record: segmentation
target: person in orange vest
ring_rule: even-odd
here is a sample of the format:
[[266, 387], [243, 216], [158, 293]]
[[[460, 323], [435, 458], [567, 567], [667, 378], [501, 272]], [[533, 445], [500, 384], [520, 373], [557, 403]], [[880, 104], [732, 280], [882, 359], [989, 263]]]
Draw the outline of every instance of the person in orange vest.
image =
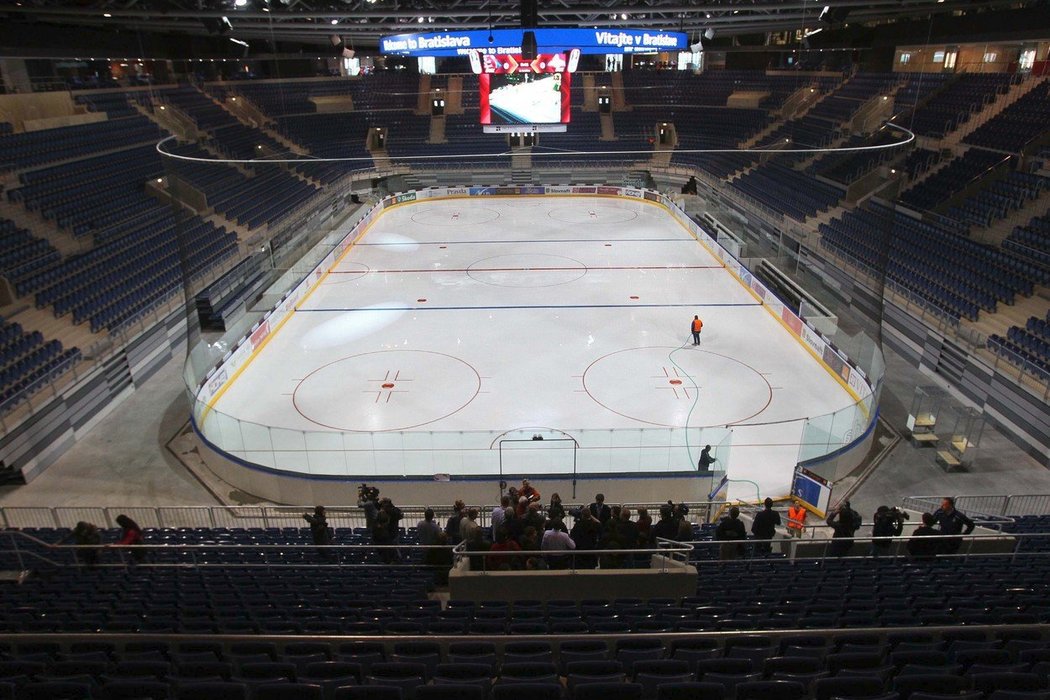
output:
[[805, 525], [807, 510], [798, 503], [794, 501], [788, 508], [787, 530], [790, 537], [801, 538]]
[[691, 331], [693, 339], [693, 345], [700, 345], [700, 335], [703, 325], [703, 323], [696, 314], [691, 323]]

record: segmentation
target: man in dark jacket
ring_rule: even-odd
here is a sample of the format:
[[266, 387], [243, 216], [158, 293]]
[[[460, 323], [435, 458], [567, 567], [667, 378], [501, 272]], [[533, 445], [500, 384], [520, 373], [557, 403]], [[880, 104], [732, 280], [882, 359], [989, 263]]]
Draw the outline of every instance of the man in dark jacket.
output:
[[839, 557], [848, 555], [853, 547], [853, 537], [862, 524], [862, 517], [850, 507], [850, 501], [845, 501], [840, 509], [834, 512], [826, 521], [833, 531], [833, 541], [828, 550], [828, 555]]
[[725, 542], [720, 548], [720, 560], [730, 560], [738, 558], [744, 555], [744, 546], [742, 542], [746, 539], [746, 530], [744, 524], [739, 518], [739, 508], [735, 506], [730, 508], [728, 516], [721, 520], [715, 530], [715, 540]]
[[611, 516], [611, 509], [605, 503], [605, 497], [603, 493], [598, 493], [595, 498], [595, 502], [590, 505], [589, 509], [592, 515], [599, 523], [603, 525], [608, 522]]
[[304, 518], [309, 524], [314, 545], [330, 545], [332, 541], [331, 533], [327, 523], [325, 507], [321, 505], [316, 505], [313, 515], [304, 514]]
[[[970, 535], [975, 528], [975, 523], [969, 518], [955, 508], [955, 499], [950, 497], [945, 497], [942, 501], [941, 507], [933, 513], [933, 518], [940, 528], [940, 535]], [[959, 551], [962, 541], [958, 536], [942, 540], [941, 551], [947, 554], [954, 554]]]
[[767, 540], [772, 540], [776, 534], [776, 527], [781, 525], [781, 517], [773, 508], [773, 501], [768, 496], [764, 501], [764, 510], [756, 514], [752, 524], [751, 531], [755, 539], [761, 541], [754, 543], [754, 550], [756, 554], [769, 554], [772, 550], [771, 543]]
[[908, 551], [911, 556], [918, 559], [929, 559], [934, 557], [940, 549], [940, 542], [934, 525], [936, 521], [931, 513], [922, 513], [922, 524], [914, 530], [912, 536], [909, 540], [907, 546]]

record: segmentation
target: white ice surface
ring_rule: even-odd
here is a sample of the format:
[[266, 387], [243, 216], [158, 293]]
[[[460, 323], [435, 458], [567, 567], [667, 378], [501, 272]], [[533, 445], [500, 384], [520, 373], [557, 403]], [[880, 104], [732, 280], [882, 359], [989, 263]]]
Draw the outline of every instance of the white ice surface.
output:
[[[426, 201], [396, 208], [379, 219], [221, 397], [209, 418], [241, 457], [264, 464], [319, 474], [494, 474], [499, 436], [571, 436], [579, 441], [578, 467], [581, 472], [668, 472], [694, 469], [700, 445], [724, 441], [731, 426], [731, 449], [718, 451], [732, 478], [730, 496], [747, 499], [788, 494], [804, 418], [823, 415], [853, 403], [846, 391], [717, 260], [658, 206], [620, 199], [538, 198]], [[533, 474], [565, 471], [565, 443], [548, 442], [544, 450], [504, 454], [505, 463], [522, 458]], [[705, 321], [701, 347], [693, 348], [688, 328], [694, 313]]]

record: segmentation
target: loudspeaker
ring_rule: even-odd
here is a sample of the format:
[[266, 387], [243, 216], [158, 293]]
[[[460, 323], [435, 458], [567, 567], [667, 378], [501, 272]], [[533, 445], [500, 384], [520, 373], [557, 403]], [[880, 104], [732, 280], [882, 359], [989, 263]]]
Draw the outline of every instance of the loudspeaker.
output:
[[705, 39], [710, 40], [714, 38], [715, 34], [715, 30], [713, 28], [709, 28], [705, 30], [703, 35]]
[[526, 60], [532, 60], [536, 58], [537, 52], [537, 46], [535, 33], [531, 31], [523, 31], [521, 50], [522, 48], [522, 58]]

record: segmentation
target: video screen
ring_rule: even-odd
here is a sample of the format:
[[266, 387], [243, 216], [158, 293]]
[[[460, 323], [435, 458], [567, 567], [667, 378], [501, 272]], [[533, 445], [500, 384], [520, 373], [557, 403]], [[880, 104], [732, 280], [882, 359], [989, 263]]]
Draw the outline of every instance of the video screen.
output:
[[571, 74], [566, 72], [544, 73], [521, 72], [496, 74], [483, 73], [479, 75], [480, 87], [480, 122], [484, 125], [542, 124], [568, 124], [570, 120], [570, 94]]

